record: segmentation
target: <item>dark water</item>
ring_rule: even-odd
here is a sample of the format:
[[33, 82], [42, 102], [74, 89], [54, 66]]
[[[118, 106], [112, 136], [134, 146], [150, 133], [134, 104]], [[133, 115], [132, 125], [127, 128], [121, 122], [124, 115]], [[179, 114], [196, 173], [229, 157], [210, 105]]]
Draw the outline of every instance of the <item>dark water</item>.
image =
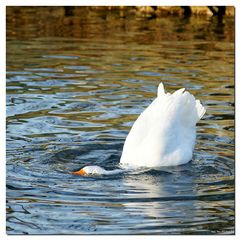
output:
[[[7, 234], [233, 234], [235, 218], [234, 197], [234, 23], [232, 18], [218, 19], [205, 17], [185, 19], [178, 17], [168, 17], [156, 19], [137, 18], [131, 15], [121, 19], [118, 12], [102, 12], [96, 13], [79, 10], [65, 13], [63, 8], [40, 9], [34, 8], [19, 9], [10, 7], [7, 11], [7, 181]], [[151, 170], [138, 174], [123, 174], [101, 177], [79, 177], [68, 173], [87, 165], [97, 164], [108, 169], [115, 169], [118, 165], [125, 137], [139, 113], [155, 98], [158, 83], [162, 81], [169, 92], [184, 87], [200, 99], [207, 108], [207, 113], [197, 126], [197, 140], [193, 160], [185, 165]]]

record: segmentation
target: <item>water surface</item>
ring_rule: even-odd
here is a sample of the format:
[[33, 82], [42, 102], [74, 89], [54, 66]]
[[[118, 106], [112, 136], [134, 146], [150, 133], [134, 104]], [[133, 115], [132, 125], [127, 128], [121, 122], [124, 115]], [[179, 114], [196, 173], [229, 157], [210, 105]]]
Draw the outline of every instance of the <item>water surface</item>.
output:
[[[7, 234], [233, 234], [235, 217], [234, 200], [234, 26], [232, 18], [217, 19], [204, 17], [184, 19], [179, 17], [168, 17], [153, 19], [138, 18], [130, 15], [120, 19], [118, 12], [88, 13], [81, 9], [70, 15], [61, 8], [44, 9], [30, 8], [20, 9], [9, 7], [7, 11], [7, 181]], [[99, 165], [111, 170], [118, 167], [124, 140], [137, 117], [155, 97], [159, 82], [163, 82], [168, 92], [184, 87], [200, 99], [207, 109], [207, 113], [197, 126], [197, 138], [193, 161], [181, 166], [153, 169], [137, 174], [121, 174], [113, 176], [87, 177], [74, 176], [68, 173], [87, 165]]]

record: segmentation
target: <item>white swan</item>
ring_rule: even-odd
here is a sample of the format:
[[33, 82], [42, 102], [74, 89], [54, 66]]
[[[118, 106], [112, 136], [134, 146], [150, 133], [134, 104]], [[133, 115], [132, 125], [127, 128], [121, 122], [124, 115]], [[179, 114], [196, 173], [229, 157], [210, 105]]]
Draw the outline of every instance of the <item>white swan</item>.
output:
[[[163, 84], [161, 82], [158, 87], [158, 91], [157, 98], [142, 112], [133, 125], [125, 141], [122, 154], [120, 161], [120, 166], [126, 169], [141, 167], [150, 167], [173, 166], [188, 163], [192, 158], [196, 135], [196, 125], [205, 113], [205, 109], [200, 102], [192, 95], [183, 88], [176, 91], [173, 94], [165, 93]], [[73, 173], [76, 174], [84, 175], [95, 174], [115, 174], [115, 172], [109, 171], [97, 166], [88, 167]]]

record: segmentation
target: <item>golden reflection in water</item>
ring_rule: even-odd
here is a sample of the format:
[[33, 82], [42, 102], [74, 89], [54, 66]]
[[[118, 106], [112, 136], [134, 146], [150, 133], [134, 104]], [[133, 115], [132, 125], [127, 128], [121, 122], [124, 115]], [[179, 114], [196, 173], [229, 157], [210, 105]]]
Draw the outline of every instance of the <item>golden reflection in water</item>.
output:
[[[195, 33], [199, 33], [199, 37], [203, 36], [207, 40], [213, 39], [216, 34], [216, 32], [224, 36], [227, 41], [234, 41], [234, 30], [225, 26], [225, 21], [233, 21], [233, 19], [220, 21], [218, 19], [209, 17], [208, 24], [205, 18], [197, 17], [187, 18], [185, 21], [185, 25], [178, 25], [178, 17], [171, 17], [170, 19], [166, 17], [151, 20], [139, 18], [138, 24], [135, 23], [135, 18], [130, 16], [127, 21], [119, 15], [119, 11], [95, 11], [86, 7], [75, 7], [69, 12], [67, 8], [61, 7], [8, 7], [7, 9], [7, 19], [8, 29], [17, 29], [23, 26], [30, 26], [34, 23], [33, 29], [27, 28], [26, 32], [22, 31], [7, 31], [7, 36], [10, 37], [24, 38], [26, 34], [29, 38], [29, 33], [32, 32], [32, 37], [63, 37], [86, 38], [97, 38], [101, 39], [108, 38], [109, 34], [113, 38], [123, 41], [127, 41], [129, 32], [139, 32], [139, 34], [132, 39], [136, 42], [141, 43], [147, 42], [150, 43], [155, 43], [168, 40], [175, 41], [187, 40], [191, 42], [193, 35], [185, 34], [190, 28]], [[169, 29], [176, 29], [177, 31], [173, 32]], [[119, 35], [118, 32], [123, 32], [123, 35]], [[96, 17], [99, 21], [95, 21]], [[165, 29], [164, 33], [161, 29]]]

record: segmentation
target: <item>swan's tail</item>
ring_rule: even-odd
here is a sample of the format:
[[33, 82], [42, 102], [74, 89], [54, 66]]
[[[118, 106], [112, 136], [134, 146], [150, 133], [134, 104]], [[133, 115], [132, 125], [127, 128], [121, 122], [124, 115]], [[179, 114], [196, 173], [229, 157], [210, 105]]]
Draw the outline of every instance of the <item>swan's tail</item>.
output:
[[203, 116], [205, 114], [206, 110], [200, 102], [200, 100], [196, 100], [196, 106], [197, 112], [199, 119], [200, 120]]
[[165, 108], [166, 106], [165, 112], [169, 112], [170, 116], [171, 114], [171, 119], [179, 119], [180, 115], [181, 117], [182, 122], [189, 126], [193, 126], [202, 118], [206, 111], [206, 110], [199, 100], [196, 100], [194, 96], [187, 91], [186, 92], [184, 87], [176, 91], [172, 94], [168, 93], [165, 93], [163, 84], [161, 83], [160, 82], [158, 89], [158, 97], [161, 101], [165, 103]]

